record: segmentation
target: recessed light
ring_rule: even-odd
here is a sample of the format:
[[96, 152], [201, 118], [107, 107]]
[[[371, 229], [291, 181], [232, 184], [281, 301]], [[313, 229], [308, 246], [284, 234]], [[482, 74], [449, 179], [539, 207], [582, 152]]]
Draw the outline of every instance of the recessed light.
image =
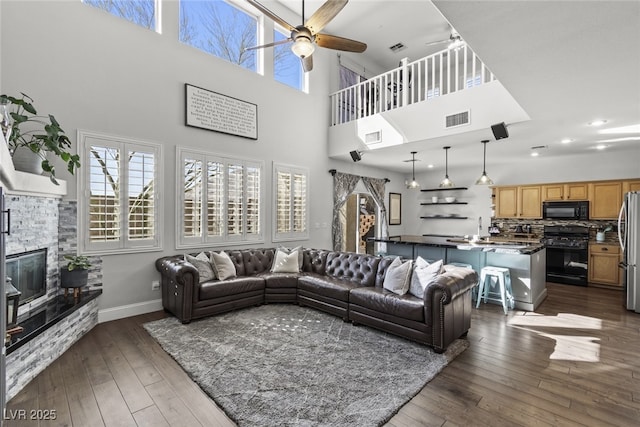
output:
[[428, 168], [432, 168], [435, 166], [432, 164], [427, 165]]
[[608, 147], [606, 146], [608, 145], [603, 144], [599, 144], [594, 147], [598, 150], [603, 150]]
[[531, 153], [532, 158], [533, 157], [535, 157], [539, 156], [539, 152], [535, 151]]
[[587, 124], [590, 126], [600, 126], [608, 122], [606, 121], [608, 120], [598, 119], [593, 121], [592, 121]]
[[574, 141], [573, 139], [569, 138], [565, 138], [561, 140], [561, 143], [564, 144], [568, 144]]

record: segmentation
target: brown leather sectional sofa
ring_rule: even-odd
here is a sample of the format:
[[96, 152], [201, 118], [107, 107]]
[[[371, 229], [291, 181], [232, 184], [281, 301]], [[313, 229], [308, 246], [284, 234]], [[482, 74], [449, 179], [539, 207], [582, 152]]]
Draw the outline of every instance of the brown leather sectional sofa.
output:
[[155, 265], [162, 277], [162, 306], [184, 323], [200, 318], [236, 309], [267, 303], [295, 303], [333, 314], [353, 323], [366, 325], [431, 346], [438, 352], [444, 351], [451, 342], [467, 333], [470, 327], [472, 306], [471, 291], [479, 279], [473, 270], [446, 265], [446, 272], [438, 277], [428, 286], [422, 299], [409, 294], [398, 295], [383, 288], [385, 274], [393, 259], [361, 254], [311, 249], [304, 249], [301, 273], [274, 273], [270, 271], [276, 249], [247, 249], [226, 251], [235, 265], [236, 277], [220, 281], [216, 279], [200, 283], [198, 270], [181, 255], [159, 258]]

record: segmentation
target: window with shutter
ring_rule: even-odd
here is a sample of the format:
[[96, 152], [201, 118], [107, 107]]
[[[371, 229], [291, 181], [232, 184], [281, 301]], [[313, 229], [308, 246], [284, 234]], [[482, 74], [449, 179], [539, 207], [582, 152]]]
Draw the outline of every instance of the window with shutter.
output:
[[81, 169], [81, 177], [78, 181], [79, 193], [86, 195], [78, 205], [80, 249], [82, 253], [93, 254], [128, 252], [135, 250], [156, 250], [161, 248], [161, 241], [158, 211], [158, 183], [157, 166], [160, 161], [161, 145], [91, 132], [79, 131], [78, 136], [80, 154], [83, 164], [88, 166]]
[[[263, 216], [262, 176], [263, 164], [259, 162], [236, 159], [179, 147], [178, 157], [184, 171], [178, 191], [179, 205], [177, 215], [183, 225], [178, 232], [178, 247], [185, 247], [209, 246], [213, 243], [239, 243], [262, 240]], [[203, 179], [203, 167], [206, 163], [206, 187]], [[196, 226], [191, 224], [203, 224], [196, 233], [192, 232]]]
[[273, 202], [274, 210], [273, 241], [279, 241], [308, 239], [309, 235], [308, 224], [308, 170], [304, 168], [275, 164], [273, 173], [274, 177], [274, 200]]

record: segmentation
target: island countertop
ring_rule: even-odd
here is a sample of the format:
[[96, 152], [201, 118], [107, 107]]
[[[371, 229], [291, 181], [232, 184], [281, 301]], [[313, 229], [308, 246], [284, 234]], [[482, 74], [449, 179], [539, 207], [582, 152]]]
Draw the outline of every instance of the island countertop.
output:
[[426, 235], [422, 236], [412, 235], [400, 235], [398, 236], [391, 236], [385, 239], [373, 238], [368, 240], [376, 242], [402, 244], [450, 248], [465, 250], [501, 253], [524, 254], [532, 254], [544, 249], [544, 244], [537, 242], [528, 242], [524, 243], [508, 242], [500, 240], [491, 240], [491, 238], [484, 238], [477, 242], [473, 242], [464, 236], [446, 235]]

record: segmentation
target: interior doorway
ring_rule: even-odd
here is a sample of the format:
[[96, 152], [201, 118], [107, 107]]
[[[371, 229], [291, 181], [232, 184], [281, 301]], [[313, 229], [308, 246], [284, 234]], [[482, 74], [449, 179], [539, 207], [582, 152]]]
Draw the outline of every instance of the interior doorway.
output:
[[349, 197], [344, 206], [345, 214], [344, 213], [345, 223], [343, 229], [345, 234], [342, 241], [345, 242], [345, 250], [351, 252], [375, 255], [375, 246], [374, 242], [367, 242], [367, 239], [378, 236], [380, 227], [378, 223], [379, 213], [379, 208], [369, 193], [353, 193]]

